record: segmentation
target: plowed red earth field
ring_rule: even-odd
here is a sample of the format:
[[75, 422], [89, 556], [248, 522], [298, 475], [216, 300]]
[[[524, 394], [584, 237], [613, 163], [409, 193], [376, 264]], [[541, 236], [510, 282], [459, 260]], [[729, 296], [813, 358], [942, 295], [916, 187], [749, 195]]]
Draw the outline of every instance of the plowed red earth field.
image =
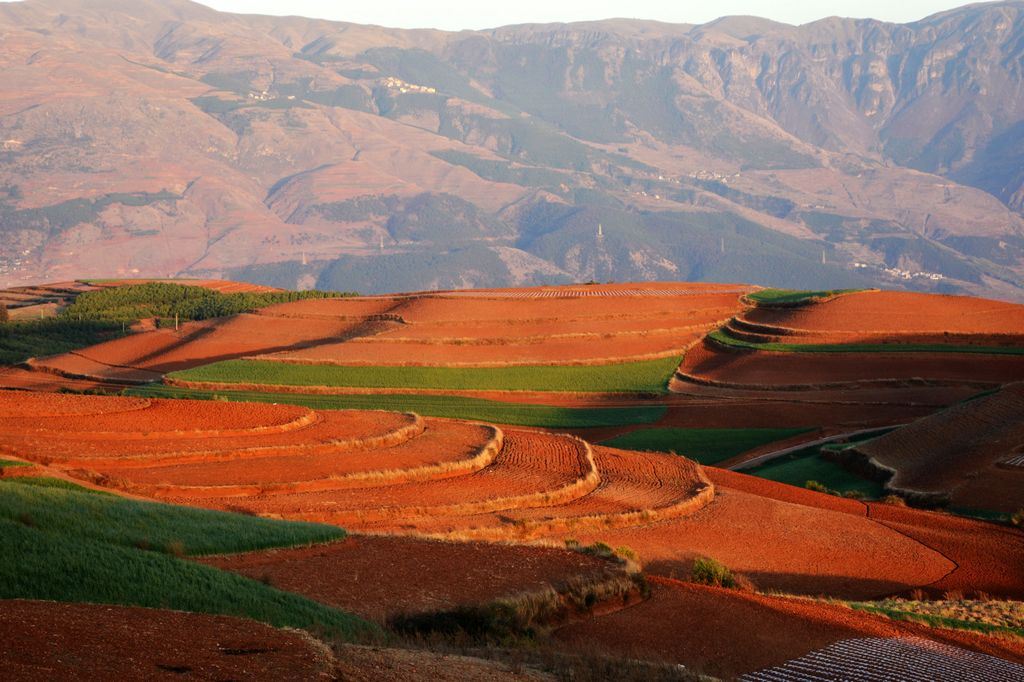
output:
[[918, 379], [993, 385], [1024, 378], [1024, 356], [959, 354], [955, 353], [892, 353], [874, 352], [858, 353], [810, 353], [726, 350], [706, 342], [687, 352], [680, 368], [681, 372], [701, 380], [754, 388], [784, 388], [788, 386], [824, 386], [841, 383], [876, 382], [905, 382]]
[[279, 630], [263, 624], [237, 618], [152, 609], [99, 605], [16, 600], [0, 602], [0, 662], [3, 680], [30, 681], [64, 679], [86, 680], [151, 679], [185, 675], [199, 679], [263, 679], [303, 681], [332, 678], [333, 662], [327, 649], [300, 632]]
[[898, 622], [828, 604], [752, 594], [654, 578], [652, 595], [649, 600], [609, 615], [567, 626], [558, 631], [557, 637], [568, 646], [577, 649], [596, 649], [638, 659], [652, 659], [685, 664], [692, 671], [729, 679], [745, 673], [780, 664], [842, 639], [862, 636], [885, 637], [922, 637], [1017, 662], [1024, 661], [1024, 644], [1017, 638], [998, 639], [959, 631], [933, 629], [912, 623]]
[[411, 538], [362, 536], [356, 535], [341, 542], [304, 548], [276, 550], [202, 559], [204, 563], [235, 572], [378, 621], [400, 614], [446, 610], [461, 606], [482, 604], [501, 598], [561, 585], [574, 578], [597, 578], [612, 570], [612, 565], [601, 559], [562, 549], [532, 546], [452, 542]]
[[982, 345], [1016, 341], [1024, 344], [1024, 306], [979, 298], [883, 291], [846, 294], [827, 301], [793, 308], [757, 307], [745, 313], [741, 318], [757, 324], [781, 327], [784, 336], [798, 336], [790, 340], [795, 343], [843, 343], [891, 340], [896, 341], [968, 343]]

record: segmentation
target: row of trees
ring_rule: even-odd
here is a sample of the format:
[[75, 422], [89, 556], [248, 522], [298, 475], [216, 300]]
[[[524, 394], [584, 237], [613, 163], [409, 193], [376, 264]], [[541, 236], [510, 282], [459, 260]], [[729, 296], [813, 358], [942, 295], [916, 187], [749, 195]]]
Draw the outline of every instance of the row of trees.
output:
[[274, 304], [307, 299], [340, 297], [355, 295], [349, 292], [295, 291], [226, 294], [202, 287], [160, 282], [112, 287], [82, 294], [60, 313], [60, 318], [67, 320], [91, 320], [127, 323], [146, 318], [169, 318], [177, 316], [180, 320], [201, 320], [253, 311]]

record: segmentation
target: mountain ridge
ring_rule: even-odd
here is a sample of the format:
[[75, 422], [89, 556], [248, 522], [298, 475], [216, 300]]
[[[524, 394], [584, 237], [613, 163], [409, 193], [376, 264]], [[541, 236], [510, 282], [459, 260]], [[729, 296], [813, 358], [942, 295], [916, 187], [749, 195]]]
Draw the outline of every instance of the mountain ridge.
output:
[[760, 283], [785, 286], [879, 285], [1024, 299], [1024, 1], [971, 5], [906, 24], [831, 18], [796, 27], [748, 17], [726, 17], [698, 26], [623, 19], [455, 32], [391, 29], [315, 19], [224, 14], [195, 3], [28, 1], [0, 7], [1, 59], [7, 77], [0, 112], [0, 284], [83, 276], [242, 276], [271, 284], [385, 291], [398, 270], [418, 288], [618, 279], [702, 278], [747, 272]]

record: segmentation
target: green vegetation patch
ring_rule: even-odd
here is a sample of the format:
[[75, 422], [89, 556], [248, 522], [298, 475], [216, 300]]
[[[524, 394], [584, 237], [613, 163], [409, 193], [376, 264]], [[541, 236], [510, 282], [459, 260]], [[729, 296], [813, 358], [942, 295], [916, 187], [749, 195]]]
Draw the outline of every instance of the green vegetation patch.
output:
[[0, 599], [25, 598], [75, 602], [119, 604], [248, 617], [274, 625], [304, 628], [349, 638], [376, 628], [358, 617], [240, 576], [179, 558], [178, 554], [245, 549], [331, 539], [343, 531], [313, 524], [292, 524], [236, 515], [127, 500], [112, 496], [45, 486], [21, 485], [0, 480], [0, 542], [5, 550], [0, 555]]
[[0, 323], [0, 364], [17, 364], [30, 358], [64, 353], [99, 343], [123, 335], [121, 324], [107, 321], [56, 319], [42, 319]]
[[203, 287], [166, 282], [150, 282], [108, 288], [84, 293], [77, 297], [74, 303], [60, 313], [60, 319], [68, 320], [128, 322], [151, 317], [178, 317], [183, 320], [200, 320], [249, 312], [275, 304], [311, 299], [335, 298], [355, 294], [342, 292], [308, 291], [293, 291], [226, 294]]
[[[821, 486], [835, 493], [846, 495], [858, 495], [872, 499], [880, 499], [885, 493], [882, 483], [862, 478], [822, 456], [822, 446], [811, 446], [779, 457], [758, 466], [743, 470], [744, 473], [799, 487], [806, 487], [810, 481], [814, 488]], [[874, 434], [862, 441], [878, 436]]]
[[861, 289], [809, 290], [795, 290], [770, 288], [748, 294], [747, 298], [759, 305], [772, 306], [788, 306], [803, 305], [845, 294], [861, 292], [866, 290]]
[[346, 410], [350, 409], [408, 411], [427, 416], [474, 420], [503, 424], [552, 428], [585, 428], [657, 423], [664, 415], [667, 409], [663, 406], [571, 408], [535, 404], [511, 403], [459, 396], [443, 396], [419, 394], [327, 395], [249, 391], [205, 391], [169, 386], [155, 385], [129, 388], [126, 394], [144, 397], [202, 399], [216, 399], [243, 402], [258, 402], [300, 405], [318, 410]]
[[702, 464], [713, 465], [762, 445], [813, 431], [813, 428], [748, 428], [744, 429], [712, 428], [653, 428], [637, 430], [608, 440], [602, 444], [618, 448], [634, 450], [645, 450], [676, 453], [697, 461]]
[[596, 366], [529, 366], [488, 368], [409, 367], [310, 365], [258, 360], [228, 360], [169, 374], [170, 378], [199, 382], [260, 384], [265, 385], [437, 389], [444, 390], [530, 390], [537, 391], [665, 393], [667, 384], [679, 363], [679, 358], [674, 356], [664, 359]]
[[873, 344], [799, 344], [772, 342], [762, 343], [751, 342], [735, 338], [723, 330], [716, 330], [706, 336], [713, 341], [729, 347], [763, 351], [813, 353], [905, 353], [909, 352], [924, 353], [958, 353], [1008, 355], [1024, 355], [1024, 348], [1020, 347], [953, 345], [953, 344], [885, 343]]
[[236, 514], [126, 499], [108, 494], [99, 494], [63, 480], [42, 478], [23, 478], [0, 482], [0, 518], [14, 520], [30, 518], [32, 527], [38, 530], [67, 535], [85, 540], [192, 555], [229, 553], [330, 541], [345, 538], [345, 531], [337, 527], [317, 524], [281, 521]]

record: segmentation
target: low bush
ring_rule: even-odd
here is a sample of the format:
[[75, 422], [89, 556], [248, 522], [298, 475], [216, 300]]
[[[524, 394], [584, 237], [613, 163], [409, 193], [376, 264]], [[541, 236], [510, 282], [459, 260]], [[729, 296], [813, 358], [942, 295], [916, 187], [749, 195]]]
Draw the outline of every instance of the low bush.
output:
[[736, 587], [736, 580], [730, 569], [713, 558], [707, 557], [698, 557], [694, 561], [691, 571], [691, 581], [700, 584], [730, 588]]
[[1011, 515], [1010, 520], [1011, 524], [1016, 527], [1024, 528], [1024, 507]]

